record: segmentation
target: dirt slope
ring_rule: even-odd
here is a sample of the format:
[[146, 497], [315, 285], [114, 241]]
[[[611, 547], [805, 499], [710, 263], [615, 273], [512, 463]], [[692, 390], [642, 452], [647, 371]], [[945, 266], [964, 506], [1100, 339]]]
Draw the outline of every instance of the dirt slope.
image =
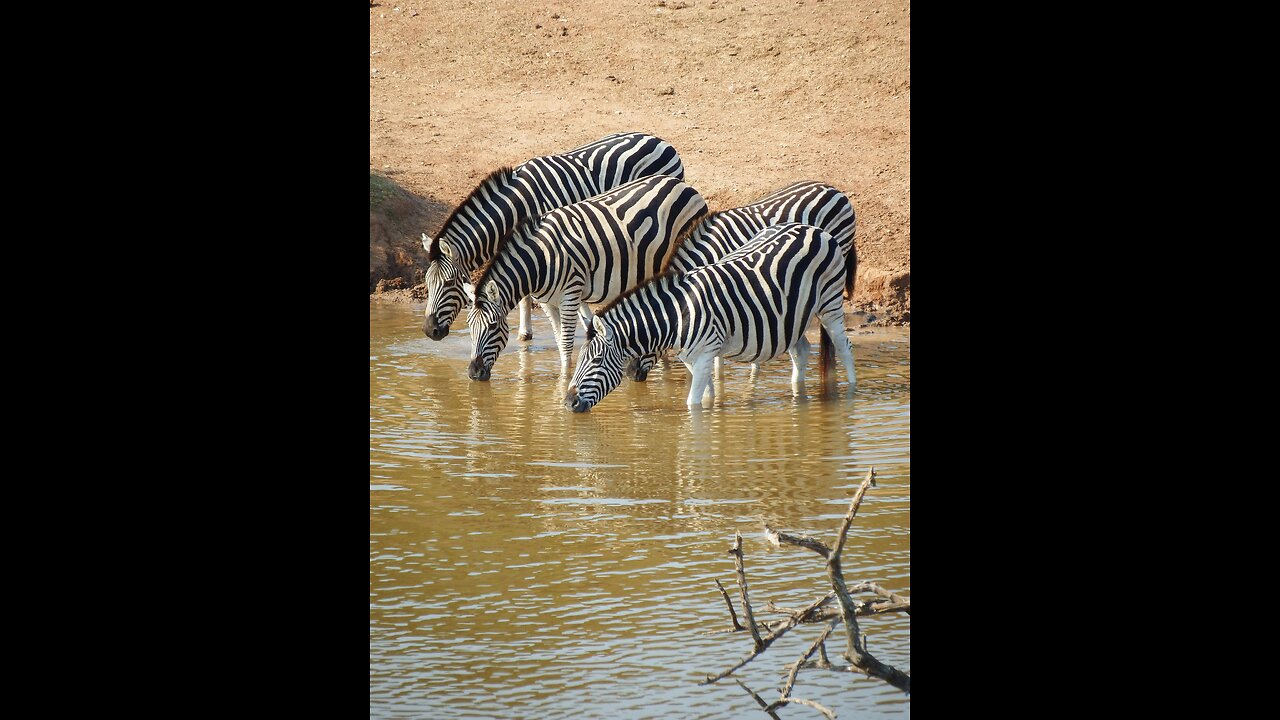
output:
[[[492, 169], [537, 155], [562, 151], [613, 132], [639, 129], [671, 141], [684, 158], [687, 178], [716, 210], [747, 203], [793, 181], [810, 179], [828, 182], [848, 193], [857, 212], [858, 301], [910, 311], [910, 13], [907, 1], [821, 0], [577, 0], [570, 2], [495, 3], [485, 0], [398, 4], [380, 1], [370, 6], [370, 167], [433, 203], [425, 232], [435, 232], [446, 213]], [[374, 221], [371, 189], [371, 243]]]

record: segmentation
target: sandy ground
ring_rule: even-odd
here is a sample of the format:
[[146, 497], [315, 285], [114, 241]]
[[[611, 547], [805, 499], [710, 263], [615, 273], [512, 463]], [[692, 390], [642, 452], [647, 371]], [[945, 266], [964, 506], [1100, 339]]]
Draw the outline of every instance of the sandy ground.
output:
[[[424, 200], [414, 224], [434, 233], [447, 212], [491, 170], [536, 156], [566, 150], [612, 132], [638, 130], [664, 137], [680, 151], [689, 181], [716, 210], [742, 205], [796, 180], [823, 180], [843, 190], [855, 204], [859, 269], [857, 305], [910, 320], [910, 14], [909, 3], [823, 0], [588, 0], [516, 3], [461, 0], [418, 4], [370, 3], [370, 167]], [[371, 243], [374, 229], [371, 189]]]

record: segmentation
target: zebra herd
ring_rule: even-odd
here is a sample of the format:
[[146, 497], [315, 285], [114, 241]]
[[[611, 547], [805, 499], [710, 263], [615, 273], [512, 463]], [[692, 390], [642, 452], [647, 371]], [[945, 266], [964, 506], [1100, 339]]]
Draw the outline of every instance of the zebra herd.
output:
[[[617, 386], [624, 374], [642, 382], [660, 354], [674, 347], [693, 376], [687, 404], [692, 407], [714, 397], [711, 373], [720, 371], [720, 358], [757, 363], [790, 354], [793, 392], [802, 394], [810, 344], [803, 333], [814, 316], [820, 323], [819, 373], [825, 384], [832, 375], [832, 360], [838, 353], [853, 391], [856, 381], [852, 349], [844, 329], [843, 297], [851, 295], [856, 271], [855, 214], [848, 198], [832, 186], [816, 182], [795, 183], [746, 206], [712, 213], [698, 191], [683, 181], [684, 167], [674, 146], [645, 133], [618, 133], [561, 154], [538, 157], [489, 174], [448, 217], [436, 237], [421, 236], [429, 257], [424, 334], [441, 341], [463, 307], [473, 337], [469, 378], [486, 381], [511, 334], [506, 315], [519, 304], [520, 339], [531, 340], [530, 298], [539, 301], [558, 335], [562, 378], [569, 374], [579, 316], [589, 341], [572, 376], [564, 406], [575, 412], [586, 412]], [[604, 306], [594, 315], [588, 303]]]

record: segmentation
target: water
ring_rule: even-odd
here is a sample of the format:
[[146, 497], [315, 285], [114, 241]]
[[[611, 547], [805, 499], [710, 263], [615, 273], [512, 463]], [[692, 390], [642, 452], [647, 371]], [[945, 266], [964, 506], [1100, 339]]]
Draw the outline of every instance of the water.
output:
[[[910, 330], [894, 328], [852, 333], [859, 383], [854, 400], [817, 398], [816, 361], [811, 357], [810, 400], [792, 399], [787, 358], [767, 363], [752, 386], [749, 365], [728, 364], [713, 409], [686, 410], [687, 372], [679, 362], [655, 368], [646, 384], [626, 380], [588, 414], [565, 410], [558, 358], [545, 317], [535, 315], [535, 341], [512, 340], [486, 384], [466, 378], [470, 340], [463, 322], [441, 343], [421, 335], [422, 307], [370, 303], [370, 713], [371, 717], [552, 718], [765, 718], [755, 703], [730, 677], [710, 686], [698, 682], [737, 663], [752, 648], [749, 634], [707, 634], [732, 625], [713, 578], [737, 597], [730, 549], [735, 531], [742, 533], [750, 595], [759, 619], [781, 618], [762, 611], [769, 599], [784, 607], [802, 607], [828, 590], [821, 558], [807, 550], [770, 547], [761, 532], [760, 515], [781, 531], [810, 533], [831, 543], [857, 485], [872, 465], [878, 474], [852, 526], [843, 558], [848, 582], [869, 580], [910, 596]], [[909, 717], [909, 698], [881, 681], [828, 671], [802, 670], [792, 695], [822, 703], [842, 717]], [[775, 699], [786, 669], [821, 632], [821, 626], [804, 624], [733, 675], [770, 701]], [[860, 619], [872, 655], [902, 670], [910, 671], [910, 617], [899, 613]], [[780, 717], [821, 717], [810, 708], [786, 707]], [[826, 645], [834, 662], [843, 646], [838, 631]]]

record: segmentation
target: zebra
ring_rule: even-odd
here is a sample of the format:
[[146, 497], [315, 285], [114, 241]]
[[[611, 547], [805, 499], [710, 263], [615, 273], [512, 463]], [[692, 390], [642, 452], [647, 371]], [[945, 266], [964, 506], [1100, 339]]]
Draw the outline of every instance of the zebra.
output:
[[833, 354], [839, 353], [849, 381], [850, 395], [856, 383], [852, 348], [844, 329], [843, 293], [851, 290], [853, 254], [844, 255], [831, 233], [807, 224], [787, 223], [767, 227], [745, 244], [714, 263], [683, 273], [670, 269], [614, 300], [597, 313], [565, 398], [566, 409], [582, 413], [595, 405], [619, 383], [624, 363], [631, 357], [675, 347], [693, 378], [686, 405], [701, 405], [705, 393], [715, 400], [711, 379], [713, 359], [766, 361], [788, 351], [793, 364], [792, 383], [795, 395], [803, 395], [804, 371], [811, 345], [804, 334], [809, 321], [816, 316], [821, 324], [819, 371], [825, 385], [831, 375]]
[[[422, 233], [422, 243], [429, 257], [425, 280], [429, 293], [422, 332], [432, 340], [442, 340], [467, 299], [463, 289], [476, 271], [493, 257], [499, 240], [525, 219], [537, 217], [553, 209], [594, 196], [633, 180], [653, 175], [666, 175], [682, 180], [685, 170], [675, 147], [660, 138], [640, 132], [616, 133], [563, 153], [532, 158], [515, 167], [502, 167], [488, 174], [450, 214], [434, 237]], [[520, 338], [526, 340], [532, 339], [529, 299], [520, 299]]]
[[518, 299], [529, 295], [540, 302], [560, 336], [561, 377], [569, 376], [578, 310], [586, 304], [608, 301], [656, 273], [666, 261], [689, 226], [707, 211], [706, 203], [695, 188], [671, 176], [653, 176], [628, 183], [600, 196], [553, 210], [538, 220], [528, 220], [503, 239], [492, 262], [477, 280], [475, 301], [466, 318], [472, 332], [472, 358], [467, 375], [474, 380], [487, 381], [498, 355], [506, 347], [509, 331], [506, 317]]
[[[846, 195], [831, 185], [815, 181], [801, 181], [778, 190], [748, 205], [710, 213], [698, 221], [660, 272], [672, 270], [683, 272], [712, 263], [746, 243], [767, 226], [785, 222], [805, 223], [826, 230], [837, 240], [846, 256], [851, 258], [850, 277], [856, 276], [856, 248], [854, 241], [856, 218], [853, 206]], [[645, 380], [652, 361], [646, 357], [633, 360], [627, 369], [627, 375], [641, 381]], [[716, 363], [717, 376], [721, 376], [721, 364], [718, 357]]]

